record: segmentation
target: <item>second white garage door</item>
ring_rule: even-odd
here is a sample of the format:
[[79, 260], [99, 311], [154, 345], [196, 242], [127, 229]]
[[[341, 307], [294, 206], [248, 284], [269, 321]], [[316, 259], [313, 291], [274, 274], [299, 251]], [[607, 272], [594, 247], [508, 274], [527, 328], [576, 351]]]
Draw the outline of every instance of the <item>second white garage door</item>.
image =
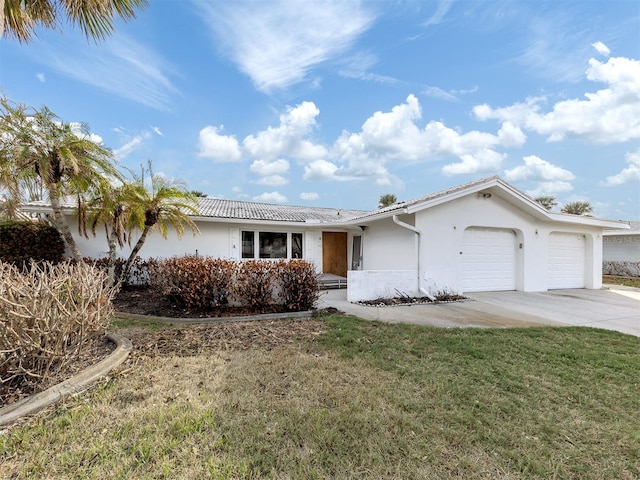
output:
[[473, 228], [467, 228], [464, 233], [462, 250], [463, 264], [463, 292], [516, 290], [516, 264], [517, 238], [514, 231], [505, 229]]
[[575, 288], [584, 288], [586, 241], [584, 235], [553, 232], [549, 237], [547, 288], [552, 289]]

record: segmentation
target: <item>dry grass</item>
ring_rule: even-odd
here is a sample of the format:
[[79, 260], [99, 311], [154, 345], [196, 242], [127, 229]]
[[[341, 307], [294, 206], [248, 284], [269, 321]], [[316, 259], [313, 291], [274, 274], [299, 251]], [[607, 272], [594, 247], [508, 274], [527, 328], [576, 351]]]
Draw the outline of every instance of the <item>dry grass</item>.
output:
[[621, 276], [609, 275], [603, 275], [603, 283], [611, 285], [622, 285], [631, 287], [640, 288], [640, 277]]
[[[0, 474], [4, 478], [276, 478], [519, 479], [523, 478], [628, 479], [640, 478], [640, 339], [608, 331], [579, 328], [485, 329], [439, 329], [400, 325], [388, 325], [335, 316], [324, 318], [325, 334], [256, 348], [235, 348], [185, 352], [177, 357], [164, 348], [149, 356], [140, 348], [133, 363], [89, 393], [68, 401], [64, 406], [0, 436]], [[176, 329], [158, 330], [149, 335], [177, 340]], [[220, 333], [198, 336], [220, 340]]]

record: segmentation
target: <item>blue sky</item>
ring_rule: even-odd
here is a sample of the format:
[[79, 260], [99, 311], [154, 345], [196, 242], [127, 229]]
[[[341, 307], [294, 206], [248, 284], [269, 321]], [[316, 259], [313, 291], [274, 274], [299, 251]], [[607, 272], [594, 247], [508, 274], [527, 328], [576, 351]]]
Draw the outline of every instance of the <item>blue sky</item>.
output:
[[562, 203], [589, 199], [599, 217], [640, 221], [640, 3], [636, 1], [382, 1], [368, 2], [152, 0], [134, 21], [117, 25], [116, 33], [104, 43], [88, 41], [73, 29], [38, 32], [38, 38], [27, 45], [4, 39], [0, 41], [0, 87], [11, 100], [37, 107], [46, 105], [66, 122], [87, 122], [93, 134], [113, 151], [120, 165], [137, 170], [151, 158], [156, 171], [186, 182], [188, 187], [221, 198], [342, 208], [375, 209], [381, 194], [394, 193], [401, 201], [495, 174], [531, 195], [554, 195]]

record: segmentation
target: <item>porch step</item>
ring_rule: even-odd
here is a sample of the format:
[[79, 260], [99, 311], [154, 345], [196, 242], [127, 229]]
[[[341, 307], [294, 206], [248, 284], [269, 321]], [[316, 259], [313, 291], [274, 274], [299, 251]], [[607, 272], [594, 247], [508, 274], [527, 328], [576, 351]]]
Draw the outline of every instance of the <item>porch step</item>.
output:
[[319, 283], [321, 289], [347, 289], [347, 279], [348, 278], [333, 274], [324, 273], [319, 276]]

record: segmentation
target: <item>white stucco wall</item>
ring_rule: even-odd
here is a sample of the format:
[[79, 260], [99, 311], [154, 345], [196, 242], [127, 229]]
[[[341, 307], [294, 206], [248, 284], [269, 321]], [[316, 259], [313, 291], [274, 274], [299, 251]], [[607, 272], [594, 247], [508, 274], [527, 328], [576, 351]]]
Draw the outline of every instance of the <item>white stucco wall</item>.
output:
[[599, 228], [539, 221], [496, 195], [486, 198], [476, 195], [468, 196], [416, 213], [416, 227], [422, 231], [421, 240], [421, 275], [423, 286], [433, 293], [444, 290], [454, 293], [462, 293], [462, 260], [461, 247], [465, 229], [472, 227], [504, 228], [513, 230], [516, 234], [518, 247], [516, 254], [516, 289], [523, 291], [547, 291], [548, 236], [553, 232], [576, 233], [585, 235], [586, 243], [585, 287], [594, 289], [601, 288], [602, 248], [601, 230]]
[[[512, 230], [515, 234], [516, 262], [516, 276], [515, 289], [522, 291], [546, 291], [548, 287], [548, 260], [549, 238], [552, 233], [564, 233], [582, 235], [585, 240], [585, 260], [584, 287], [593, 289], [602, 288], [602, 239], [601, 228], [538, 220], [495, 194], [488, 198], [472, 194], [455, 200], [417, 212], [413, 215], [404, 215], [399, 219], [420, 229], [420, 262], [416, 261], [418, 249], [415, 242], [417, 236], [412, 232], [396, 224], [390, 219], [384, 219], [368, 224], [363, 236], [363, 270], [409, 270], [420, 269], [420, 287], [434, 295], [442, 292], [463, 294], [463, 274], [462, 247], [465, 228], [492, 228]], [[375, 281], [370, 290], [378, 292]], [[376, 278], [383, 278], [382, 274], [376, 274]]]
[[393, 298], [399, 296], [398, 291], [404, 295], [413, 296], [422, 296], [417, 289], [417, 270], [374, 270], [354, 271], [352, 270], [348, 272], [348, 284], [347, 297], [348, 301], [353, 302], [383, 298]]
[[[147, 238], [139, 254], [140, 258], [167, 258], [175, 256], [194, 255], [222, 258], [241, 259], [241, 232], [245, 230], [258, 232], [263, 231], [293, 233], [303, 233], [303, 252], [304, 258], [313, 262], [320, 273], [322, 266], [322, 230], [312, 230], [287, 226], [246, 224], [233, 223], [197, 222], [200, 234], [193, 235], [188, 228], [180, 238], [172, 227], [169, 227], [166, 240], [156, 232], [152, 232]], [[106, 235], [103, 227], [98, 227], [95, 238], [90, 232], [88, 239], [78, 234], [77, 229], [77, 222], [75, 218], [66, 216], [70, 225], [78, 246], [83, 256], [94, 258], [106, 257], [108, 253], [108, 247]], [[127, 258], [141, 233], [135, 231], [130, 245], [125, 244], [123, 248], [118, 247], [117, 253], [119, 257]]]
[[[416, 234], [393, 223], [391, 217], [368, 225], [363, 233], [362, 254], [363, 259], [362, 270], [408, 270], [416, 268], [415, 261], [417, 249]], [[412, 215], [403, 215], [400, 219], [406, 223], [412, 224], [414, 220]]]

